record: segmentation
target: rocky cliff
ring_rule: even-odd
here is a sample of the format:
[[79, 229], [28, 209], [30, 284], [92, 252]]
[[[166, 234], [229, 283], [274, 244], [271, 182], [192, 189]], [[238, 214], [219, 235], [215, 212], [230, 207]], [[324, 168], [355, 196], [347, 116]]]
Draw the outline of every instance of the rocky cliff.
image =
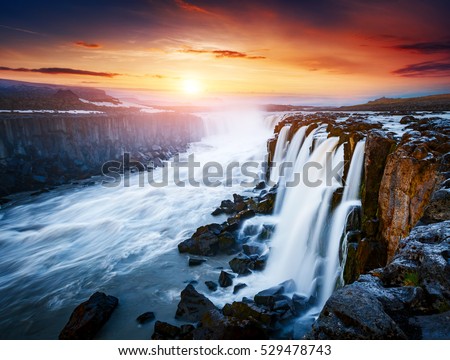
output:
[[0, 197], [14, 192], [37, 189], [50, 185], [59, 185], [74, 179], [80, 179], [101, 173], [102, 163], [111, 160], [121, 160], [122, 155], [126, 152], [130, 153], [131, 159], [139, 160], [145, 164], [152, 160], [156, 165], [178, 152], [184, 151], [189, 143], [201, 139], [203, 127], [200, 119], [192, 115], [168, 112], [149, 114], [145, 114], [134, 111], [119, 111], [114, 113], [102, 114], [0, 114], [0, 123]]

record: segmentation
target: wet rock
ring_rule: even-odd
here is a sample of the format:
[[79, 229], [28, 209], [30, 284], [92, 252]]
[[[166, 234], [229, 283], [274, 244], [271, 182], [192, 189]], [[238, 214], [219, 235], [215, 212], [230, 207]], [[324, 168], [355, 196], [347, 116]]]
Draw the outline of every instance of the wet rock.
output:
[[260, 181], [255, 187], [254, 189], [257, 190], [261, 190], [265, 189], [266, 185], [265, 181]]
[[205, 285], [207, 286], [209, 290], [214, 292], [215, 291], [217, 290], [218, 286], [218, 284], [212, 281], [205, 281]]
[[180, 253], [189, 253], [193, 255], [206, 256], [212, 256], [216, 255], [219, 251], [219, 235], [223, 229], [222, 225], [213, 223], [205, 226], [199, 227], [190, 239], [185, 240], [178, 245], [178, 249]]
[[415, 116], [407, 115], [409, 116], [405, 116], [401, 118], [400, 123], [401, 124], [408, 124], [417, 120], [413, 117]]
[[204, 315], [201, 322], [201, 326], [194, 330], [193, 337], [196, 340], [261, 340], [268, 339], [268, 331], [263, 325], [251, 318], [241, 319], [231, 316], [226, 316], [217, 310], [212, 310]]
[[264, 249], [261, 245], [257, 244], [244, 244], [242, 247], [244, 254], [248, 256], [255, 255], [261, 255], [264, 251]]
[[203, 295], [197, 292], [192, 285], [188, 285], [181, 293], [181, 299], [178, 305], [175, 318], [187, 321], [194, 322], [200, 321], [201, 317], [208, 311], [212, 309], [215, 309], [215, 305], [207, 298]]
[[254, 267], [254, 262], [251, 258], [246, 255], [241, 253], [236, 257], [232, 259], [229, 263], [230, 266], [233, 271], [234, 272], [240, 275], [247, 275], [251, 273], [251, 269], [255, 268]]
[[136, 320], [140, 325], [153, 321], [155, 318], [155, 314], [152, 312], [145, 312], [137, 317]]
[[218, 237], [218, 239], [219, 251], [223, 253], [229, 253], [232, 251], [234, 251], [237, 244], [236, 237], [233, 232], [227, 231], [223, 231]]
[[423, 217], [421, 218], [421, 222], [427, 224], [434, 223], [447, 220], [450, 220], [450, 189], [441, 189], [434, 192], [428, 205], [425, 210]]
[[447, 315], [437, 316], [435, 324], [427, 317], [431, 314], [444, 314], [450, 310], [450, 264], [449, 260], [450, 250], [450, 220], [423, 226], [416, 226], [407, 237], [400, 241], [397, 254], [387, 266], [373, 270], [368, 275], [361, 275], [357, 281], [335, 292], [326, 304], [308, 337], [318, 339], [351, 339], [432, 338], [442, 333], [441, 322]]
[[206, 262], [206, 259], [198, 258], [194, 258], [190, 257], [188, 263], [189, 266], [192, 267], [198, 266]]
[[192, 325], [188, 324], [178, 327], [165, 322], [157, 321], [156, 320], [154, 328], [154, 332], [151, 338], [153, 340], [193, 340], [193, 333], [195, 329]]
[[278, 285], [265, 290], [261, 291], [254, 296], [254, 300], [256, 304], [265, 306], [272, 307], [277, 300], [281, 298], [280, 295], [282, 295], [285, 291], [283, 286], [279, 285]]
[[385, 313], [382, 305], [375, 296], [366, 291], [360, 290], [354, 291], [353, 284], [336, 291], [327, 302], [319, 317], [313, 326], [311, 333], [307, 335], [307, 339], [317, 339], [324, 340], [337, 339], [341, 340], [358, 339], [364, 340], [387, 339], [406, 339], [406, 335], [402, 331], [389, 315]]
[[258, 237], [258, 239], [263, 241], [271, 238], [275, 230], [275, 226], [273, 225], [264, 224], [261, 232]]
[[252, 319], [261, 324], [267, 327], [273, 326], [277, 320], [277, 316], [268, 310], [257, 306], [255, 304], [243, 302], [233, 302], [232, 305], [228, 304], [224, 307], [222, 311], [224, 315], [234, 317], [241, 320], [245, 320]]
[[86, 340], [93, 339], [97, 333], [108, 320], [118, 304], [118, 299], [100, 292], [96, 292], [86, 301], [77, 306], [72, 313], [68, 322], [59, 335], [59, 339], [64, 340]]
[[233, 282], [234, 275], [224, 271], [221, 271], [219, 278], [219, 282], [218, 280], [220, 286], [225, 288], [231, 286]]
[[240, 284], [235, 285], [233, 289], [233, 294], [236, 294], [241, 290], [246, 287], [247, 287], [247, 284], [243, 283], [238, 283]]

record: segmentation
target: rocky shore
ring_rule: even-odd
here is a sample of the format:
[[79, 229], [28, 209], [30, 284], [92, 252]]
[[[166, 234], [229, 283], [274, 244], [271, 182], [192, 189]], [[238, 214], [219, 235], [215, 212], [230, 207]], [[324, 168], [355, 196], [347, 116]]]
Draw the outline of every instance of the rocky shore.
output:
[[[338, 288], [329, 299], [305, 338], [310, 339], [449, 339], [450, 309], [450, 215], [449, 211], [450, 193], [449, 187], [450, 165], [450, 128], [448, 121], [437, 116], [425, 117], [404, 116], [400, 122], [404, 126], [401, 134], [392, 132], [380, 122], [367, 120], [369, 115], [317, 113], [287, 117], [275, 127], [274, 139], [268, 139], [269, 162], [273, 159], [278, 133], [284, 125], [290, 124], [288, 140], [303, 126], [308, 126], [307, 133], [324, 123], [329, 136], [339, 136], [339, 144], [345, 143], [344, 156], [347, 162], [351, 159], [358, 141], [365, 138], [364, 167], [361, 189], [361, 209], [357, 208], [349, 215], [342, 238], [347, 237], [347, 254], [339, 254], [346, 258], [343, 274], [345, 286]], [[152, 339], [252, 339], [293, 338], [292, 322], [317, 303], [315, 296], [308, 298], [296, 293], [296, 283], [287, 279], [283, 283], [219, 308], [190, 283], [181, 293], [178, 308], [174, 310], [174, 318], [185, 323], [179, 326], [156, 320]], [[232, 200], [224, 200], [212, 214], [217, 216], [226, 214], [228, 220], [199, 227], [192, 236], [178, 245], [179, 252], [190, 256], [186, 266], [200, 266], [211, 256], [226, 255], [231, 258], [228, 264], [229, 270], [222, 270], [216, 282], [207, 280], [206, 285], [212, 293], [220, 287], [228, 288], [236, 294], [246, 287], [245, 276], [263, 270], [270, 255], [270, 238], [274, 230], [273, 226], [263, 226], [250, 236], [239, 236], [245, 220], [256, 216], [271, 217], [277, 194], [277, 186], [270, 188], [261, 182], [253, 191], [253, 196], [234, 195]], [[79, 306], [65, 327], [69, 327], [76, 317], [86, 318]], [[333, 194], [333, 203], [339, 203], [343, 188]], [[344, 181], [349, 170], [347, 165], [344, 170]], [[60, 334], [64, 337], [67, 329]]]

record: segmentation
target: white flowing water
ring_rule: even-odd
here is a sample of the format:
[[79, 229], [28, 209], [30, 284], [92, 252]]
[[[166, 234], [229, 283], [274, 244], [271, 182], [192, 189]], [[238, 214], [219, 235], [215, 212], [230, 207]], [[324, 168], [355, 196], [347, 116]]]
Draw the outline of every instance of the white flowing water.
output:
[[287, 144], [288, 144], [287, 139], [288, 134], [290, 129], [290, 125], [285, 125], [279, 132], [275, 148], [272, 162], [273, 166], [270, 173], [270, 179], [271, 183], [277, 183], [280, 177], [282, 169], [282, 162], [284, 158]]
[[[149, 339], [153, 330], [153, 323], [138, 328], [134, 318], [146, 311], [155, 311], [157, 319], [176, 323], [174, 316], [180, 292], [190, 280], [199, 280], [198, 290], [207, 292], [204, 280], [217, 280], [218, 267], [224, 263], [221, 257], [210, 259], [201, 268], [187, 268], [187, 256], [179, 254], [176, 248], [178, 243], [187, 238], [201, 225], [225, 221], [225, 216], [214, 217], [209, 214], [225, 199], [231, 199], [233, 194], [252, 190], [239, 186], [241, 180], [250, 180], [235, 169], [233, 186], [208, 187], [201, 184], [198, 188], [188, 184], [184, 187], [176, 186], [171, 176], [166, 187], [138, 186], [137, 175], [132, 176], [131, 187], [106, 188], [99, 184], [89, 187], [75, 186], [62, 188], [34, 197], [27, 198], [0, 210], [0, 339], [13, 338], [51, 339], [57, 337], [75, 306], [98, 290], [118, 297], [121, 304], [97, 337], [108, 339]], [[265, 114], [258, 111], [202, 114], [208, 136], [198, 143], [192, 144], [189, 150], [202, 165], [211, 160], [226, 165], [235, 161], [262, 161], [266, 153], [266, 142], [273, 130], [265, 126]], [[163, 178], [163, 168], [152, 172], [158, 182]], [[201, 181], [203, 176], [200, 168], [195, 168], [195, 179]], [[188, 181], [187, 169], [181, 168], [180, 179]]]

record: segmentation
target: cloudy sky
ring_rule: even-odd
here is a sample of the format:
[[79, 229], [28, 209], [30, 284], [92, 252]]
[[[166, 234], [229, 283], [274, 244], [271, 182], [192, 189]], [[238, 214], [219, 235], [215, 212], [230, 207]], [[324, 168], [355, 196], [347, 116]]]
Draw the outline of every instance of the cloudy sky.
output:
[[0, 16], [0, 78], [117, 88], [135, 88], [174, 93], [183, 92], [210, 94], [273, 94], [318, 97], [341, 97], [356, 98], [386, 95], [411, 95], [450, 92], [450, 0], [384, 0], [362, 1], [358, 0], [236, 1], [177, 0], [159, 1], [154, 0], [38, 1], [3, 1]]

